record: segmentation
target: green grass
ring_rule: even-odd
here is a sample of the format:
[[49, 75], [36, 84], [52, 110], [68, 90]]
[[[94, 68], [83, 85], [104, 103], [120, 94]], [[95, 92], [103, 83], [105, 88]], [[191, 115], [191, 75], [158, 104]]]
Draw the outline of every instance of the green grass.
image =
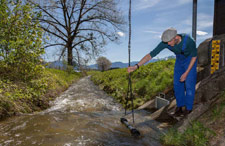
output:
[[225, 91], [219, 96], [220, 102], [216, 104], [213, 108], [211, 112], [211, 116], [214, 121], [215, 121], [221, 118], [224, 118], [225, 104]]
[[56, 80], [59, 84], [60, 85], [66, 86], [70, 85], [73, 81], [79, 79], [81, 77], [81, 73], [73, 72], [72, 73], [56, 69], [47, 69], [48, 75], [48, 73], [53, 75]]
[[208, 112], [207, 112], [198, 119], [198, 121], [194, 121], [186, 130], [185, 132], [181, 134], [176, 130], [173, 128], [169, 129], [169, 130], [166, 134], [161, 137], [161, 141], [163, 145], [180, 146], [180, 145], [189, 146], [189, 145], [194, 146], [207, 146], [209, 145], [209, 141], [213, 139], [217, 134], [221, 134], [221, 131], [224, 131], [224, 127], [225, 109], [225, 93], [224, 90], [221, 94], [214, 98], [218, 98], [218, 101], [212, 105]]
[[214, 108], [212, 111], [212, 118], [215, 120], [221, 117], [223, 112], [225, 108], [225, 103], [224, 102], [219, 104], [215, 107]]
[[180, 133], [175, 129], [173, 128], [169, 129], [169, 130], [166, 134], [161, 137], [161, 142], [164, 144], [162, 145], [171, 146], [207, 146], [209, 142], [209, 139], [210, 137], [215, 135], [215, 133], [211, 130], [208, 128], [204, 127], [204, 126], [202, 123], [195, 121], [190, 125], [192, 126], [188, 127], [184, 133]]
[[[173, 59], [169, 59], [171, 60], [164, 61], [160, 61], [153, 63], [149, 63], [148, 65], [142, 66], [137, 70], [135, 72], [131, 73], [132, 84], [132, 88], [134, 96], [134, 106], [135, 108], [141, 105], [145, 102], [153, 98], [158, 94], [168, 88], [171, 88], [173, 84], [173, 71], [175, 60]], [[124, 69], [119, 69], [111, 70], [103, 72], [92, 71], [90, 74], [92, 75], [91, 80], [96, 84], [102, 89], [112, 96], [117, 99], [117, 101], [121, 103], [125, 106], [127, 90], [128, 90], [128, 73], [126, 68], [122, 68]], [[131, 102], [128, 103], [128, 108], [131, 108]]]
[[47, 108], [48, 106], [49, 101], [54, 99], [59, 93], [67, 88], [72, 83], [80, 78], [80, 73], [73, 72], [69, 72], [69, 73], [65, 71], [54, 69], [44, 69], [42, 73], [40, 76], [28, 82], [16, 81], [17, 80], [10, 81], [10, 79], [4, 79], [0, 78], [0, 118], [18, 113], [27, 113], [41, 110]]

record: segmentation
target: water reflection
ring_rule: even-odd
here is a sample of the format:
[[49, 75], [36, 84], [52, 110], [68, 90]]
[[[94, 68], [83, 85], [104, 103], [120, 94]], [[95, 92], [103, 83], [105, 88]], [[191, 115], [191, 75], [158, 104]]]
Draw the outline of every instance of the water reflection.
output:
[[[39, 145], [154, 145], [159, 145], [157, 141], [160, 131], [157, 127], [157, 123], [150, 120], [146, 122], [144, 119], [140, 119], [136, 113], [136, 126], [141, 133], [142, 134], [141, 138], [137, 139], [133, 138], [129, 132], [120, 122], [121, 112], [117, 112], [96, 112], [89, 113], [85, 112], [63, 113], [51, 114], [53, 113], [37, 115], [29, 116], [22, 116], [9, 119], [1, 123], [0, 128], [1, 129], [0, 136], [0, 143], [4, 145], [32, 145], [30, 144]], [[151, 127], [155, 127], [154, 129]]]

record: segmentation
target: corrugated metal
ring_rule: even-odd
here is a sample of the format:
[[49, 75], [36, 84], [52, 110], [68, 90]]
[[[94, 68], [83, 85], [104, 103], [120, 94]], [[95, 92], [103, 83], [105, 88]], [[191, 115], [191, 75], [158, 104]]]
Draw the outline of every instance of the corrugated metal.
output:
[[215, 0], [214, 9], [214, 22], [213, 35], [216, 35], [225, 34], [225, 0]]

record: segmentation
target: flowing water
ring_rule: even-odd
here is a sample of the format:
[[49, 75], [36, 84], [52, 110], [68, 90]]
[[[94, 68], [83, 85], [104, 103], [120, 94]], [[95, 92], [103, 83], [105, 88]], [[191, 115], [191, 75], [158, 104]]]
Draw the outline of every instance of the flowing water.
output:
[[[85, 77], [73, 85], [53, 102], [51, 108], [39, 113], [16, 116], [0, 122], [0, 146], [11, 145], [9, 146], [22, 145], [28, 146], [33, 145], [38, 145], [49, 146], [53, 145], [60, 146], [118, 146], [155, 146], [159, 145], [159, 138], [163, 131], [159, 126], [160, 124], [153, 120], [151, 120], [150, 113], [143, 111], [139, 111], [135, 112], [135, 122], [134, 126], [140, 131], [141, 135], [140, 137], [136, 138], [131, 135], [129, 131], [124, 125], [120, 123], [120, 119], [124, 114], [124, 109], [122, 109], [121, 105], [116, 102], [97, 87], [90, 81], [90, 77]], [[126, 117], [131, 124], [132, 122], [132, 117], [130, 113]]]

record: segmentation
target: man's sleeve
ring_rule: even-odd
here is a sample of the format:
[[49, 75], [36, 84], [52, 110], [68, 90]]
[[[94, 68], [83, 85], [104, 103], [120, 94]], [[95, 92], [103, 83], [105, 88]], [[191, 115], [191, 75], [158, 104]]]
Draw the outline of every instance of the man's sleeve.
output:
[[191, 51], [190, 56], [195, 57], [197, 56], [197, 50], [195, 41], [191, 38], [190, 37], [190, 41], [188, 45], [190, 46], [187, 46], [191, 48]]
[[159, 43], [157, 47], [150, 52], [150, 54], [152, 58], [159, 54], [163, 49], [167, 47], [167, 44], [166, 44], [162, 42], [160, 43]]

